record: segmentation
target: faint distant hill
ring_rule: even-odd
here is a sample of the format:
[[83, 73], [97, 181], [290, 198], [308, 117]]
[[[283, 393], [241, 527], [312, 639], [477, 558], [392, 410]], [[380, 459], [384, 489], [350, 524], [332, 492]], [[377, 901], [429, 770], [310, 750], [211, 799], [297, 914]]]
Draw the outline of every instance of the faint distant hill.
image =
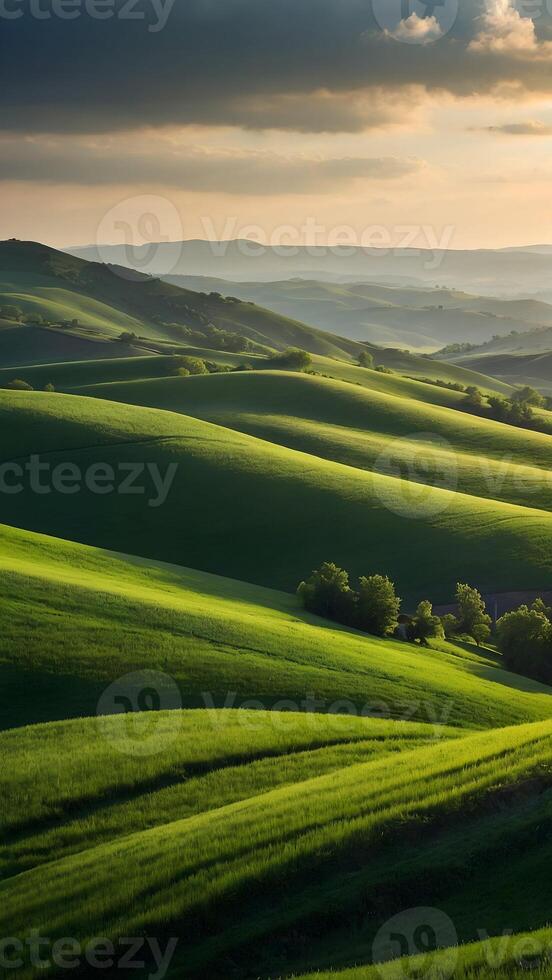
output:
[[427, 249], [385, 249], [352, 247], [304, 246], [267, 246], [244, 240], [221, 242], [192, 240], [183, 242], [169, 242], [130, 248], [120, 245], [85, 246], [72, 248], [70, 253], [92, 261], [100, 260], [144, 270], [154, 275], [171, 275], [206, 276], [241, 281], [267, 281], [299, 277], [321, 280], [343, 277], [345, 281], [355, 278], [359, 281], [390, 276], [413, 279], [432, 286], [439, 285], [478, 293], [511, 296], [522, 291], [536, 291], [548, 289], [552, 276], [552, 253], [536, 251], [544, 246], [510, 250], [450, 250], [440, 253]]
[[164, 280], [187, 289], [228, 293], [308, 323], [321, 329], [340, 334], [354, 340], [387, 346], [406, 347], [420, 351], [433, 351], [451, 343], [458, 342], [480, 344], [498, 335], [532, 330], [535, 325], [552, 325], [552, 305], [534, 300], [505, 300], [473, 295], [462, 291], [414, 286], [390, 286], [386, 284], [350, 282], [345, 283], [325, 282], [296, 278], [271, 282], [233, 282], [212, 277], [166, 276]]

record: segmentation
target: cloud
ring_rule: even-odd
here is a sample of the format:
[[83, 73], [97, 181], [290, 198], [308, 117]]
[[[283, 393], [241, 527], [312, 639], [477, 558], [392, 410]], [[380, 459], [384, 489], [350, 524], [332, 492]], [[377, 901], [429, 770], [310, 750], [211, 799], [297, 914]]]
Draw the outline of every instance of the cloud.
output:
[[552, 126], [536, 120], [528, 120], [528, 121], [517, 123], [504, 124], [495, 126], [482, 127], [475, 131], [515, 136], [538, 136], [543, 137], [548, 136], [552, 136]]
[[435, 16], [420, 18], [415, 11], [409, 17], [400, 21], [398, 27], [393, 31], [389, 31], [390, 36], [399, 41], [424, 44], [431, 43], [443, 36], [444, 31]]
[[551, 42], [538, 42], [534, 21], [530, 18], [522, 16], [510, 0], [487, 0], [486, 10], [482, 18], [483, 29], [470, 43], [470, 50], [482, 53], [507, 54], [520, 57], [545, 58], [549, 56], [552, 50]]
[[272, 153], [233, 151], [209, 147], [175, 145], [169, 141], [159, 141], [155, 149], [146, 151], [140, 149], [136, 140], [128, 142], [121, 138], [103, 146], [89, 140], [61, 139], [0, 139], [0, 180], [30, 181], [54, 184], [165, 186], [193, 192], [249, 195], [316, 194], [331, 193], [357, 182], [393, 181], [418, 173], [424, 164], [418, 159], [344, 157], [340, 158], [312, 157], [304, 155], [282, 156]]
[[[172, 6], [165, 29], [150, 33], [161, 0], [133, 0], [133, 14], [143, 14], [143, 19], [124, 19], [129, 0], [101, 0], [113, 6], [111, 19], [98, 19], [87, 14], [92, 0], [76, 0], [76, 19], [35, 19], [28, 8], [29, 0], [10, 0], [9, 6], [23, 15], [17, 19], [2, 19], [0, 34], [0, 130], [24, 133], [100, 133], [192, 125], [288, 130], [304, 133], [354, 132], [412, 121], [412, 115], [429, 96], [486, 96], [507, 85], [521, 93], [552, 93], [552, 77], [548, 61], [551, 49], [540, 25], [520, 16], [509, 0], [461, 0], [456, 19], [440, 38], [440, 5], [426, 18], [414, 13], [391, 29], [380, 26], [374, 15], [375, 0], [184, 0]], [[41, 0], [43, 10], [54, 0]]]

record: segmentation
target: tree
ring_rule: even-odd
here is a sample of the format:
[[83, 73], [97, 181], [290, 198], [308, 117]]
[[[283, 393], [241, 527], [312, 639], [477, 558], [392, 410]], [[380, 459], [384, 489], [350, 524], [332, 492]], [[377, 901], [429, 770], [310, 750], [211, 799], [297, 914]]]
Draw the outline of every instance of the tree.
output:
[[287, 370], [304, 371], [312, 365], [312, 359], [309, 353], [301, 349], [295, 348], [290, 348], [282, 353], [269, 358], [265, 362], [265, 367]]
[[355, 594], [350, 590], [348, 573], [331, 562], [324, 562], [319, 569], [314, 570], [308, 580], [300, 583], [297, 590], [298, 595], [307, 610], [318, 615], [335, 620], [346, 625], [351, 625], [354, 617]]
[[47, 392], [53, 392], [55, 391], [55, 387], [53, 383], [49, 382], [44, 387], [44, 391]]
[[502, 616], [497, 623], [497, 645], [507, 668], [517, 673], [548, 683], [552, 682], [552, 625], [550, 619], [550, 611], [541, 600], [536, 600], [531, 607], [524, 605]]
[[467, 634], [479, 643], [483, 634], [480, 628], [486, 626], [488, 636], [490, 632], [491, 618], [485, 611], [485, 604], [479, 592], [474, 588], [466, 584], [458, 583], [455, 596], [458, 607], [458, 632]]
[[529, 403], [525, 402], [509, 400], [503, 398], [499, 396], [489, 396], [488, 403], [495, 419], [508, 424], [519, 426], [525, 426], [530, 425], [534, 418], [533, 412]]
[[359, 356], [358, 361], [359, 366], [369, 369], [374, 369], [374, 364], [375, 364], [373, 355], [367, 351], [362, 351]]
[[512, 396], [511, 401], [538, 407], [543, 407], [545, 403], [545, 399], [537, 390], [530, 386], [524, 386], [521, 388], [516, 390]]
[[34, 390], [32, 385], [21, 379], [16, 378], [9, 382], [4, 385], [5, 388], [11, 390], [19, 390], [30, 391]]
[[183, 368], [189, 375], [204, 375], [209, 373], [208, 369], [204, 361], [197, 357], [184, 355], [186, 356], [178, 356], [173, 359], [179, 375]]
[[416, 612], [407, 627], [407, 633], [408, 639], [412, 642], [418, 641], [423, 646], [427, 646], [429, 638], [443, 638], [444, 632], [441, 620], [438, 616], [433, 614], [432, 602], [424, 599], [418, 606]]
[[458, 619], [451, 613], [447, 613], [441, 617], [441, 623], [445, 638], [450, 638], [458, 632]]
[[481, 406], [483, 402], [483, 397], [478, 387], [471, 385], [466, 387], [466, 396], [464, 400], [464, 404], [470, 407], [477, 407]]
[[396, 595], [394, 585], [387, 576], [373, 575], [368, 577], [361, 577], [359, 581], [359, 589], [357, 603], [357, 624], [359, 628], [369, 633], [380, 636], [393, 631], [397, 625], [401, 601]]
[[128, 331], [124, 331], [118, 336], [118, 341], [124, 343], [131, 344], [138, 339], [136, 334], [132, 332]]

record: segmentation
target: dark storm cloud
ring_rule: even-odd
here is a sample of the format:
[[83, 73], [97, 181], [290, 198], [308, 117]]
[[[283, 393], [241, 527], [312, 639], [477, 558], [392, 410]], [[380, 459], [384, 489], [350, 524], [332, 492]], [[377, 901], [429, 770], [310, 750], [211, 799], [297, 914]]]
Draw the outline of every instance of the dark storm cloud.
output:
[[387, 158], [309, 158], [304, 156], [284, 157], [273, 154], [247, 153], [240, 154], [190, 148], [173, 149], [165, 143], [157, 152], [145, 153], [115, 150], [104, 151], [75, 140], [20, 140], [13, 138], [0, 140], [0, 180], [9, 180], [86, 185], [157, 184], [189, 191], [214, 192], [224, 189], [225, 193], [264, 195], [299, 193], [324, 193], [358, 180], [393, 180], [418, 172], [422, 165], [418, 160]]
[[[416, 86], [432, 91], [442, 90], [462, 95], [483, 93], [504, 82], [516, 82], [529, 89], [547, 91], [552, 85], [546, 46], [538, 51], [550, 21], [546, 16], [536, 21], [537, 39], [532, 49], [526, 37], [516, 44], [521, 25], [513, 21], [508, 35], [504, 0], [462, 0], [453, 27], [435, 43], [404, 43], [393, 38], [386, 27], [391, 11], [402, 7], [398, 0], [351, 0], [177, 0], [171, 10], [169, 0], [0, 0], [0, 12], [17, 16], [12, 20], [0, 15], [0, 128], [20, 131], [103, 132], [140, 126], [196, 123], [264, 128], [291, 128], [300, 131], [356, 131], [408, 115], [408, 102]], [[47, 16], [55, 2], [64, 11], [76, 19]], [[99, 20], [90, 15], [88, 4], [108, 18]]]

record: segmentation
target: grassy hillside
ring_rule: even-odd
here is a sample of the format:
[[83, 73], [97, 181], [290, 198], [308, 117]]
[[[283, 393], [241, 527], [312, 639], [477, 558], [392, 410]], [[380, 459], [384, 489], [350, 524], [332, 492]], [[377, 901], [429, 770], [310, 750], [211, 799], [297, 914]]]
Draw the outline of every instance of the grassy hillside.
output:
[[461, 393], [369, 371], [363, 371], [375, 389], [367, 389], [302, 374], [286, 374], [279, 372], [253, 372], [108, 384], [81, 389], [82, 393], [118, 401], [178, 412], [210, 421], [290, 448], [371, 472], [383, 471], [405, 476], [414, 483], [428, 484], [432, 475], [439, 483], [462, 493], [551, 510], [548, 471], [552, 464], [552, 444], [548, 435], [509, 427], [496, 422], [454, 410], [462, 407]]
[[231, 302], [217, 294], [210, 295], [184, 290], [156, 279], [113, 266], [91, 263], [36, 243], [9, 241], [0, 243], [0, 305], [16, 305], [26, 315], [40, 315], [50, 321], [78, 319], [84, 327], [98, 329], [108, 336], [115, 337], [126, 329], [142, 337], [183, 342], [183, 328], [201, 332], [210, 324], [227, 331], [245, 336], [263, 347], [283, 349], [289, 346], [299, 346], [314, 353], [350, 359], [360, 348], [353, 342], [321, 331], [246, 302]]
[[[2, 626], [0, 641], [4, 727], [95, 713], [101, 692], [116, 678], [138, 671], [161, 671], [177, 684], [177, 693], [162, 686], [161, 695], [190, 706], [238, 707], [253, 697], [255, 708], [303, 707], [311, 691], [319, 710], [363, 710], [369, 714], [468, 727], [487, 727], [547, 717], [552, 709], [547, 688], [501, 670], [498, 659], [443, 643], [438, 648], [425, 651], [391, 640], [379, 640], [338, 628], [302, 612], [295, 597], [186, 569], [156, 564], [2, 527], [0, 537], [0, 565], [3, 583]], [[156, 672], [152, 683], [161, 684]]]
[[529, 385], [547, 394], [552, 394], [552, 352], [549, 350], [535, 354], [517, 353], [490, 353], [478, 355], [477, 351], [463, 358], [462, 362], [473, 366], [473, 369], [492, 372], [495, 377], [500, 377], [505, 383], [521, 385]]
[[214, 291], [252, 301], [286, 316], [296, 318], [325, 330], [339, 333], [354, 340], [367, 341], [385, 346], [406, 346], [416, 350], [435, 350], [451, 342], [483, 343], [496, 335], [505, 335], [514, 330], [522, 332], [531, 330], [536, 325], [552, 324], [552, 306], [538, 301], [508, 301], [476, 296], [454, 290], [389, 286], [373, 283], [352, 282], [338, 283], [296, 278], [272, 282], [234, 282], [209, 278], [177, 276], [162, 277], [167, 281], [187, 289]]
[[128, 742], [123, 719], [116, 715], [31, 726], [0, 733], [0, 746], [13, 763], [5, 786], [0, 853], [0, 879], [46, 862], [54, 851], [58, 858], [119, 837], [255, 796], [281, 785], [291, 785], [316, 776], [385, 755], [394, 757], [396, 753], [459, 735], [455, 729], [411, 722], [398, 722], [373, 718], [288, 712], [283, 716], [260, 710], [220, 709], [216, 710], [159, 712], [153, 721], [157, 751], [150, 753], [139, 751], [151, 736], [152, 716], [137, 715], [133, 721], [134, 753], [120, 751]]
[[[545, 860], [551, 846], [541, 832], [550, 822], [551, 721], [468, 736], [451, 744], [426, 745], [397, 753], [390, 768], [387, 755], [344, 766], [338, 770], [277, 788], [108, 841], [28, 870], [0, 884], [2, 928], [22, 937], [35, 916], [47, 917], [50, 937], [77, 935], [81, 937], [134, 935], [179, 936], [181, 940], [171, 967], [176, 977], [185, 965], [190, 976], [233, 975], [243, 977], [319, 961], [332, 952], [334, 960], [355, 954], [354, 945], [365, 944], [379, 922], [385, 922], [402, 890], [415, 904], [421, 866], [426, 870], [421, 890], [426, 899], [436, 887], [445, 913], [462, 894], [465, 919], [457, 924], [459, 938], [468, 938], [488, 915], [488, 893], [478, 891], [478, 867], [511, 853], [517, 871], [532, 869], [531, 911], [539, 898], [540, 925], [546, 925], [546, 900], [551, 895]], [[521, 929], [530, 909], [518, 891], [492, 910], [494, 932], [500, 924]], [[459, 873], [456, 855], [460, 846], [473, 863], [471, 872]], [[386, 889], [391, 853], [398, 873], [392, 896]], [[413, 854], [396, 845], [405, 832], [418, 844]], [[274, 902], [274, 894], [286, 894], [286, 902]], [[500, 810], [501, 799], [512, 801], [508, 809]], [[498, 865], [499, 881], [507, 875]]]
[[[27, 465], [31, 456], [47, 454], [48, 474], [61, 463], [72, 463], [82, 474], [100, 462], [114, 468], [113, 492], [98, 493], [80, 481], [77, 492], [47, 492], [37, 506], [40, 493], [33, 490], [29, 473], [24, 474], [21, 492], [4, 494], [3, 519], [12, 525], [193, 567], [294, 592], [298, 581], [324, 560], [334, 560], [355, 574], [378, 570], [389, 574], [409, 601], [428, 595], [436, 601], [449, 601], [458, 579], [469, 579], [485, 592], [547, 588], [552, 528], [552, 516], [543, 510], [517, 506], [426, 485], [412, 500], [412, 486], [396, 476], [362, 470], [289, 449], [200, 420], [167, 412], [70, 395], [1, 391], [0, 420], [4, 425], [3, 460]], [[515, 429], [482, 424], [469, 436], [484, 454], [496, 428], [496, 444], [490, 454], [501, 454], [500, 439], [515, 437]], [[121, 466], [138, 466], [140, 492], [125, 493]], [[546, 465], [548, 445], [535, 438], [530, 446]], [[155, 489], [154, 474], [173, 477], [165, 493]], [[401, 412], [413, 410], [407, 401], [390, 417], [401, 433]], [[456, 412], [445, 415], [432, 429], [456, 425]], [[350, 391], [365, 399], [364, 390], [343, 386], [346, 396], [342, 406], [348, 412]]]

